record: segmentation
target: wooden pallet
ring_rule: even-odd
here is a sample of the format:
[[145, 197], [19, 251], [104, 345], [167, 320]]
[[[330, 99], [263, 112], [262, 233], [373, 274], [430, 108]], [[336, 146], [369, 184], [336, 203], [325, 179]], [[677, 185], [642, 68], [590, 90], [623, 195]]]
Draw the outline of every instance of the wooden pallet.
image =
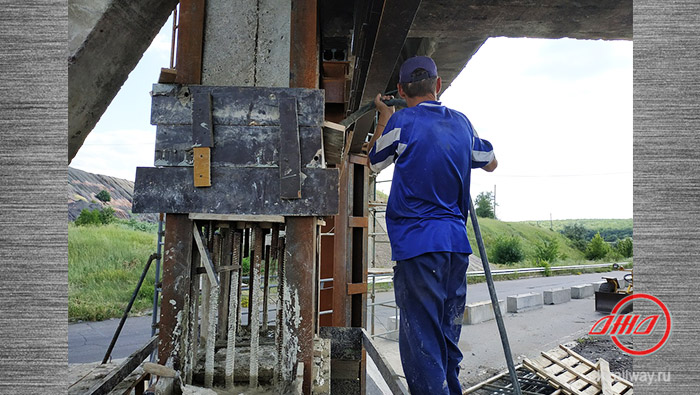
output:
[[633, 384], [619, 376], [610, 373], [607, 361], [601, 359], [595, 364], [561, 344], [559, 349], [554, 349], [547, 352], [542, 352], [540, 356], [531, 360], [526, 358], [522, 364], [545, 379], [549, 381], [551, 385], [561, 390], [563, 394], [582, 395], [633, 395]]

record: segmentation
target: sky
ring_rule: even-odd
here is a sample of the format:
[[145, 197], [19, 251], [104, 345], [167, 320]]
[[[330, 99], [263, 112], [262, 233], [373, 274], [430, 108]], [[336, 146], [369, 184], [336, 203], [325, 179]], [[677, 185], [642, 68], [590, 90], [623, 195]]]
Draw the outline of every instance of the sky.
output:
[[[477, 196], [480, 192], [496, 190], [497, 218], [508, 221], [598, 218], [632, 218], [632, 173], [633, 169], [632, 142], [632, 42], [623, 41], [490, 38], [472, 58], [457, 78], [439, 97], [443, 104], [467, 114], [480, 136], [493, 144], [499, 164], [493, 174], [476, 169], [472, 174], [471, 196]], [[153, 167], [155, 126], [150, 125], [150, 86], [157, 81], [161, 67], [169, 67], [171, 20], [163, 28], [87, 139], [70, 166], [86, 171], [133, 180], [137, 166]], [[377, 176], [379, 180], [391, 179], [392, 166]], [[378, 184], [380, 189], [389, 192], [390, 182]]]

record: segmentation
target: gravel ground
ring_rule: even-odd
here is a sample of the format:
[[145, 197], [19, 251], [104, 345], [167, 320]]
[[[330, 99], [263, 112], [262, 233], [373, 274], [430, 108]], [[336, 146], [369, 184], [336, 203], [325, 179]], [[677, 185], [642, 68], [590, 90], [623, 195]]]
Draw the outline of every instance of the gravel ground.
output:
[[[609, 338], [595, 337], [588, 337], [580, 339], [572, 350], [594, 363], [601, 357], [609, 362], [611, 372], [619, 373], [624, 372], [632, 372], [633, 362], [632, 357], [618, 348]], [[633, 349], [631, 342], [620, 339], [624, 345]]]

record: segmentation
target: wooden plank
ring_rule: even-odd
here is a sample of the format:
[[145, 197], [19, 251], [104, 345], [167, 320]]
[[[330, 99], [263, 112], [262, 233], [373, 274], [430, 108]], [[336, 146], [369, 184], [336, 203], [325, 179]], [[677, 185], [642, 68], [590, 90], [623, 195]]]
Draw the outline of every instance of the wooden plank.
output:
[[[546, 371], [556, 378], [558, 382], [565, 383], [572, 386], [573, 388], [580, 389], [580, 384], [576, 384], [577, 376], [558, 365], [553, 363], [547, 359], [541, 356], [539, 356], [532, 360], [540, 366]], [[582, 382], [584, 386], [587, 383]], [[555, 387], [559, 387], [556, 384]]]
[[324, 110], [323, 91], [316, 89], [292, 88], [245, 87], [192, 85], [186, 86], [159, 84], [154, 84], [152, 90], [151, 123], [155, 125], [190, 125], [192, 121], [192, 96], [206, 92], [210, 92], [212, 99], [212, 122], [217, 130], [220, 125], [243, 126], [281, 126], [280, 119], [279, 106], [281, 97], [295, 97], [299, 104], [297, 109], [299, 126], [306, 127], [322, 127], [324, 120]]
[[356, 217], [352, 216], [348, 218], [348, 226], [352, 228], [367, 228], [368, 226], [368, 217]]
[[193, 177], [193, 183], [196, 188], [207, 187], [211, 187], [211, 149], [208, 147], [196, 147], [193, 151], [194, 162]]
[[603, 392], [603, 395], [612, 395], [615, 393], [612, 388], [612, 379], [610, 376], [610, 365], [607, 361], [602, 358], [598, 359], [598, 364], [600, 375], [600, 387]]
[[193, 232], [195, 243], [199, 251], [201, 258], [202, 262], [202, 266], [204, 266], [209, 279], [210, 284], [218, 286], [219, 282], [210, 254], [208, 250], [205, 246], [202, 239], [201, 229], [199, 227], [196, 222], [193, 226]]
[[393, 394], [409, 394], [409, 392], [400, 380], [389, 363], [381, 354], [377, 349], [371, 338], [365, 329], [362, 329], [362, 338], [364, 347], [374, 362], [385, 381], [389, 387]]
[[550, 381], [566, 391], [571, 393], [575, 395], [581, 395], [581, 392], [567, 383], [560, 380], [554, 375], [546, 371], [543, 366], [535, 361], [526, 358], [523, 362], [524, 365], [544, 378]]
[[297, 102], [295, 97], [281, 97], [279, 106], [280, 118], [280, 139], [279, 146], [280, 158], [279, 162], [280, 180], [280, 195], [282, 199], [299, 199], [302, 197], [301, 192], [301, 154], [299, 132], [297, 116]]
[[548, 359], [553, 363], [570, 372], [580, 379], [591, 385], [595, 386], [600, 388], [599, 384], [595, 381], [585, 376], [585, 373], [580, 373], [572, 367], [567, 365], [559, 360], [555, 357], [551, 355], [546, 352], [541, 352], [541, 355]]
[[[585, 376], [586, 379], [579, 378], [580, 388], [590, 387], [583, 391], [585, 393], [600, 393], [599, 380], [600, 382], [598, 370], [589, 367], [589, 366], [582, 363], [578, 363], [572, 368], [581, 376]], [[591, 384], [590, 381], [592, 381], [596, 384]], [[590, 389], [591, 386], [594, 389]]]
[[367, 283], [348, 283], [347, 286], [347, 294], [349, 295], [362, 294], [367, 293]]
[[212, 168], [212, 178], [216, 180], [210, 188], [195, 188], [192, 182], [193, 168], [170, 167], [168, 168], [137, 168], [132, 211], [136, 213], [152, 212], [181, 213], [242, 214], [297, 216], [324, 216], [338, 214], [338, 169], [307, 168], [302, 171], [305, 177], [302, 183], [302, 199], [286, 200], [280, 198], [279, 172], [277, 168], [236, 168], [224, 167]]
[[192, 99], [192, 115], [191, 128], [193, 143], [194, 147], [214, 147], [213, 130], [211, 93], [207, 91], [196, 91]]
[[[245, 167], [260, 166], [279, 166], [280, 126], [238, 126], [222, 125], [216, 127], [216, 132], [214, 136], [214, 147], [211, 152], [211, 158], [212, 166], [241, 166]], [[159, 125], [156, 130], [156, 136], [154, 166], [193, 166], [193, 160], [192, 150], [193, 146], [192, 134], [189, 125]], [[323, 167], [322, 152], [322, 133], [320, 127], [299, 127], [299, 136], [302, 167]]]
[[344, 126], [339, 124], [327, 121], [324, 121], [323, 128], [323, 144], [325, 160], [327, 164], [334, 165], [340, 164], [345, 144], [346, 130]]
[[367, 164], [367, 156], [363, 154], [350, 154], [349, 158], [351, 163], [358, 164], [363, 166]]
[[[621, 394], [630, 387], [620, 382], [615, 382], [612, 386], [612, 390], [616, 393]], [[612, 380], [612, 376], [611, 374], [611, 378]]]
[[219, 214], [197, 213], [190, 213], [189, 218], [193, 220], [227, 221], [238, 222], [260, 222], [283, 223], [285, 221], [283, 216], [273, 215], [249, 215]]
[[[558, 346], [570, 355], [576, 358], [593, 369], [595, 369], [596, 365], [582, 356], [570, 349], [563, 345]], [[617, 375], [611, 373], [611, 377], [615, 380], [623, 383], [631, 388], [633, 387], [633, 383]]]
[[153, 336], [146, 344], [132, 354], [118, 367], [112, 371], [101, 381], [92, 386], [87, 392], [86, 394], [93, 395], [100, 395], [109, 393], [110, 391], [132, 372], [150, 355], [155, 348], [158, 340], [158, 336]]
[[161, 68], [161, 72], [159, 78], [158, 83], [163, 84], [171, 84], [175, 82], [177, 72], [175, 69], [165, 68]]
[[177, 72], [175, 82], [179, 84], [201, 84], [202, 56], [205, 8], [205, 0], [180, 0], [180, 4], [178, 24], [178, 33], [177, 56], [176, 66]]

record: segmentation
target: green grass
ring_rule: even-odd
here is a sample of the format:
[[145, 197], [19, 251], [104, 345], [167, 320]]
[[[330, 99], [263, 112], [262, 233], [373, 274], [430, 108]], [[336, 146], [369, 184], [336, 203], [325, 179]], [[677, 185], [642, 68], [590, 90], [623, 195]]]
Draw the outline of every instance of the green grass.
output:
[[[121, 316], [133, 292], [149, 256], [156, 251], [156, 234], [130, 229], [119, 224], [114, 224], [103, 226], [77, 226], [70, 224], [68, 230], [69, 269], [68, 273], [69, 293], [69, 320], [87, 320], [94, 321]], [[144, 311], [152, 308], [155, 276], [155, 264], [152, 265], [132, 309], [132, 313]]]
[[609, 242], [613, 242], [618, 239], [623, 239], [626, 237], [632, 237], [633, 223], [633, 219], [574, 219], [560, 220], [548, 221], [525, 221], [520, 223], [526, 223], [541, 228], [551, 229], [557, 232], [562, 231], [565, 226], [577, 224], [581, 225], [588, 230], [588, 240], [596, 233], [600, 233], [603, 238]]
[[[564, 257], [556, 262], [549, 262], [553, 265], [562, 264], [581, 264], [585, 263], [584, 253], [572, 247], [567, 238], [555, 231], [528, 223], [522, 222], [505, 222], [493, 219], [485, 218], [478, 218], [479, 225], [487, 252], [489, 253], [489, 247], [499, 236], [515, 236], [521, 238], [523, 247], [526, 257], [524, 261], [514, 265], [501, 265], [493, 264], [494, 268], [530, 267], [531, 265], [526, 261], [533, 256], [535, 243], [539, 242], [549, 237], [557, 240], [559, 245], [559, 254]], [[470, 244], [475, 254], [480, 257], [472, 226], [470, 219], [467, 226]]]
[[[155, 251], [156, 243], [155, 225], [123, 221], [104, 226], [81, 226], [69, 225], [69, 320], [100, 320], [121, 316], [137, 283], [148, 257]], [[559, 243], [559, 253], [565, 257], [549, 264], [553, 266], [593, 263], [585, 259], [582, 252], [572, 247], [566, 238], [556, 231], [558, 222], [563, 228], [563, 221], [555, 221], [555, 231], [549, 229], [549, 223], [505, 222], [480, 217], [479, 223], [488, 253], [490, 244], [499, 236], [516, 236], [522, 239], [526, 257], [524, 261], [511, 265], [491, 264], [493, 269], [530, 267], [534, 244], [546, 238], [555, 238]], [[154, 287], [155, 267], [151, 267], [132, 310], [131, 314], [151, 310], [152, 298]], [[631, 220], [570, 220], [572, 224], [578, 222], [589, 228], [596, 226], [618, 227], [631, 226]], [[473, 250], [478, 256], [478, 250], [470, 223], [468, 232]], [[495, 279], [512, 279], [531, 275], [498, 275]], [[483, 277], [469, 277], [470, 283], [483, 281]], [[392, 289], [390, 284], [378, 284], [377, 289]], [[553, 271], [553, 275], [576, 274], [572, 272]], [[584, 270], [580, 272], [608, 271], [608, 268]], [[601, 221], [596, 223], [585, 221]]]

